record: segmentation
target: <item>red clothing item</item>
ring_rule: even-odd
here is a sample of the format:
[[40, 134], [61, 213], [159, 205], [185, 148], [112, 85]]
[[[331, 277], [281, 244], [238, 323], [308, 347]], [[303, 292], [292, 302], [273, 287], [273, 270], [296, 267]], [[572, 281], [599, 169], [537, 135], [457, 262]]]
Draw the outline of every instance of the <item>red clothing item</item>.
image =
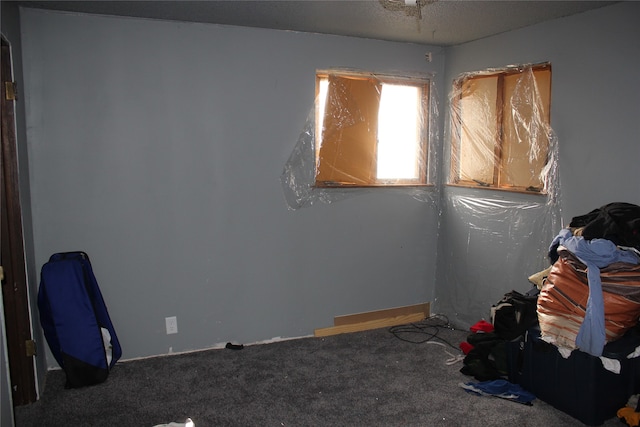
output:
[[459, 345], [460, 348], [466, 356], [469, 352], [474, 348], [474, 346], [467, 342], [461, 342]]
[[471, 329], [470, 330], [475, 333], [481, 332], [482, 333], [489, 333], [494, 331], [494, 326], [490, 323], [485, 321], [485, 320], [481, 320], [469, 328]]

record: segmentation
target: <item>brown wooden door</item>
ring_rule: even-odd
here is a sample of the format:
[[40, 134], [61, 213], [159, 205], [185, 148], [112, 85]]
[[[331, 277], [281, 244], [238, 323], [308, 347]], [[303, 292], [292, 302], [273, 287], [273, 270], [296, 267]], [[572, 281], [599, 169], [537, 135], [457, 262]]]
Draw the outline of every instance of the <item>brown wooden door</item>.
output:
[[27, 287], [21, 208], [19, 196], [18, 170], [14, 110], [11, 57], [8, 43], [2, 38], [1, 49], [1, 107], [1, 173], [0, 196], [1, 206], [0, 217], [1, 221], [0, 236], [0, 260], [3, 272], [2, 285], [9, 366], [13, 401], [14, 406], [35, 402], [36, 397], [31, 325]]

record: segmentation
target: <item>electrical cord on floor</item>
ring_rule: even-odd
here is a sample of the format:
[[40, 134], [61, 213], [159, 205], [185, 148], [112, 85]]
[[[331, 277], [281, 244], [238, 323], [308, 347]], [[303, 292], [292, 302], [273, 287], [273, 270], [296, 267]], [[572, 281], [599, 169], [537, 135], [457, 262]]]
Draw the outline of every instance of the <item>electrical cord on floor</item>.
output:
[[[454, 329], [446, 316], [436, 314], [427, 318], [422, 321], [403, 325], [394, 326], [389, 328], [389, 332], [402, 341], [417, 344], [432, 344], [442, 346], [445, 352], [449, 357], [444, 363], [448, 365], [452, 365], [463, 360], [465, 356], [461, 352], [459, 348], [438, 335], [441, 328]], [[460, 352], [458, 354], [454, 354], [446, 350], [448, 346]]]

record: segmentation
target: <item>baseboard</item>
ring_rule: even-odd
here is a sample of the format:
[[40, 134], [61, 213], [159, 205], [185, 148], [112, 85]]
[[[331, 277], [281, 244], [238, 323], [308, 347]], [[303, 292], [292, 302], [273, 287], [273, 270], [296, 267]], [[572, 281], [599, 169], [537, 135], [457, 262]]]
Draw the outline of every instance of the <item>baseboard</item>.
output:
[[400, 325], [420, 321], [426, 319], [430, 314], [430, 303], [425, 303], [421, 304], [413, 305], [375, 311], [341, 316], [334, 318], [334, 327], [321, 328], [314, 330], [314, 336], [318, 337], [327, 336], [345, 333], [362, 331]]

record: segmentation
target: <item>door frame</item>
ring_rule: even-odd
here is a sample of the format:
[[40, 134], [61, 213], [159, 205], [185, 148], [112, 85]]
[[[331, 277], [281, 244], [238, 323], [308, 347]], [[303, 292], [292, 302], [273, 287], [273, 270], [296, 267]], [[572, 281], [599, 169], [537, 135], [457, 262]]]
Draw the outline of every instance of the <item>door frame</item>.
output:
[[0, 261], [3, 268], [2, 293], [5, 319], [6, 345], [9, 358], [9, 365], [13, 405], [18, 406], [37, 401], [34, 361], [30, 308], [29, 304], [21, 204], [20, 200], [15, 111], [15, 86], [13, 82], [13, 74], [10, 44], [1, 36], [1, 71], [2, 81], [0, 87], [2, 107], [1, 118], [1, 157], [0, 162], [2, 177], [0, 188], [1, 209], [0, 214], [1, 223], [0, 234]]

